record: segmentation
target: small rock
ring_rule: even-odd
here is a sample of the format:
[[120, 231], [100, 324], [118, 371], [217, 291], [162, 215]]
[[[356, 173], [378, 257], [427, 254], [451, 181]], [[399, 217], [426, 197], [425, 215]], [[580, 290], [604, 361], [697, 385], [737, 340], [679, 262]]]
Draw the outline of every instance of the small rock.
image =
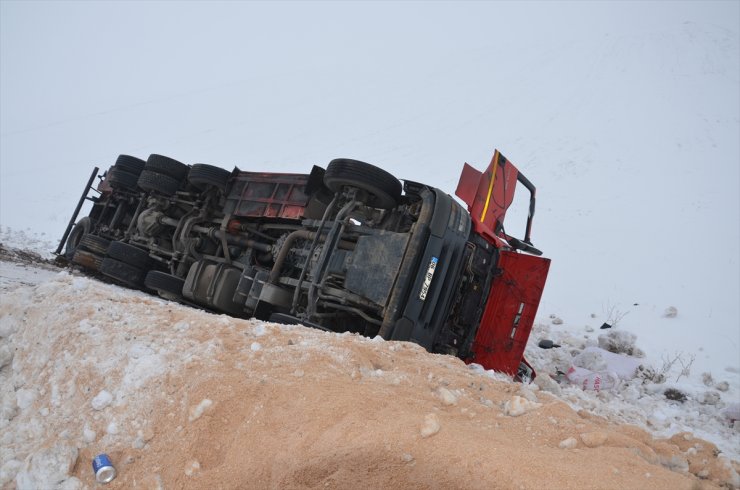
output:
[[581, 433], [580, 437], [582, 441], [587, 447], [592, 448], [599, 447], [606, 443], [608, 439], [608, 434], [604, 432], [598, 431], [591, 432]]
[[439, 432], [440, 428], [441, 428], [439, 420], [436, 414], [426, 414], [420, 433], [422, 438], [426, 438], [434, 435]]
[[302, 369], [296, 369], [293, 374], [296, 377], [303, 377], [305, 373], [304, 372]]
[[509, 416], [516, 417], [541, 407], [542, 404], [530, 401], [525, 398], [518, 396], [513, 396], [512, 399], [507, 401], [504, 406], [504, 414]]
[[108, 406], [112, 402], [113, 398], [112, 394], [105, 390], [101, 390], [93, 399], [91, 403], [93, 409], [98, 411], [102, 410]]
[[571, 437], [564, 440], [559, 443], [559, 447], [562, 449], [572, 449], [577, 447], [578, 443], [576, 439], [572, 437]]
[[687, 458], [681, 455], [673, 455], [669, 457], [661, 457], [660, 463], [667, 468], [673, 471], [686, 474], [689, 470], [689, 464]]
[[715, 386], [715, 390], [716, 389], [723, 392], [727, 392], [729, 389], [729, 384], [727, 381], [723, 381], [719, 383], [718, 382]]
[[97, 436], [95, 431], [90, 429], [89, 427], [85, 427], [83, 431], [83, 440], [88, 443], [91, 443], [95, 441]]
[[199, 404], [191, 409], [189, 417], [190, 422], [194, 421], [201, 417], [206, 410], [214, 404], [210, 399], [203, 399]]
[[590, 326], [586, 326], [585, 328], [586, 332], [594, 332], [594, 328]]
[[452, 406], [457, 404], [458, 399], [456, 395], [452, 392], [446, 388], [441, 387], [436, 391], [443, 404], [447, 406]]
[[186, 476], [191, 476], [200, 469], [200, 465], [198, 461], [196, 460], [191, 460], [186, 466], [184, 472]]
[[4, 344], [0, 347], [0, 370], [5, 366], [10, 364], [13, 358], [14, 353], [8, 345]]
[[702, 399], [702, 403], [708, 405], [716, 405], [721, 401], [721, 397], [719, 393], [715, 392], [709, 392], [709, 391], [704, 393]]
[[563, 324], [563, 320], [562, 319], [558, 317], [553, 317], [551, 321], [553, 325], [561, 325]]
[[401, 457], [401, 460], [406, 463], [410, 463], [414, 461], [414, 456], [408, 453], [404, 453]]
[[712, 387], [714, 383], [714, 380], [712, 375], [708, 372], [704, 372], [703, 374], [702, 372], [702, 381], [705, 386]]

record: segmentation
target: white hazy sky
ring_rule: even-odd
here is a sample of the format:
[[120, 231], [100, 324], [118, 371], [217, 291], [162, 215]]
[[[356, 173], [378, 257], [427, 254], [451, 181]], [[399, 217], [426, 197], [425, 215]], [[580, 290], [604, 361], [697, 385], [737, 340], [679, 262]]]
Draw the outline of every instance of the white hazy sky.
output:
[[[678, 350], [704, 347], [707, 358], [740, 365], [740, 237], [740, 75], [740, 2], [373, 2], [20, 2], [1, 0], [0, 5], [0, 225], [60, 236], [92, 166], [110, 166], [120, 152], [141, 156], [159, 152], [187, 163], [201, 162], [253, 170], [304, 171], [337, 157], [352, 157], [378, 164], [400, 177], [428, 183], [453, 193], [463, 161], [483, 169], [497, 147], [539, 187], [533, 241], [554, 261], [540, 314], [560, 314], [566, 321], [588, 323], [590, 313], [602, 314], [611, 305], [628, 314], [622, 323], [654, 346]], [[671, 324], [660, 315], [668, 305], [679, 308], [679, 317]]]

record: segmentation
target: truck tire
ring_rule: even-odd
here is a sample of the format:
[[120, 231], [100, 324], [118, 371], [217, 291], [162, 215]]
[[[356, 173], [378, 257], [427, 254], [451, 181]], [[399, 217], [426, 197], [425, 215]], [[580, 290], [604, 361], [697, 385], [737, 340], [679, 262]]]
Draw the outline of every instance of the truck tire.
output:
[[144, 283], [147, 288], [154, 290], [160, 293], [165, 293], [179, 297], [181, 297], [185, 281], [179, 277], [159, 271], [152, 270], [148, 272], [145, 278]]
[[162, 155], [152, 154], [147, 160], [144, 170], [148, 170], [171, 177], [179, 182], [184, 181], [188, 174], [189, 168], [188, 166], [178, 161]]
[[107, 177], [107, 183], [114, 189], [130, 189], [137, 190], [137, 185], [138, 175], [129, 172], [115, 166], [109, 170]]
[[231, 172], [215, 166], [204, 164], [194, 164], [190, 169], [188, 176], [188, 181], [196, 187], [202, 190], [209, 186], [213, 186], [224, 191], [231, 176]]
[[119, 241], [112, 241], [107, 249], [107, 256], [140, 269], [147, 269], [150, 263], [150, 258], [148, 252], [133, 245]]
[[124, 284], [137, 289], [142, 286], [144, 277], [144, 271], [141, 269], [115, 259], [108, 257], [102, 259], [98, 270], [103, 274]]
[[79, 243], [78, 248], [84, 250], [88, 251], [100, 256], [104, 256], [111, 242], [107, 239], [99, 236], [90, 234], [85, 234], [87, 235], [83, 235]]
[[99, 270], [103, 257], [97, 254], [84, 250], [78, 249], [74, 254], [71, 260], [72, 262], [90, 270], [97, 271]]
[[117, 159], [114, 167], [138, 176], [144, 168], [147, 163], [143, 160], [132, 156], [121, 154]]
[[68, 260], [72, 259], [76, 251], [83, 236], [89, 233], [92, 227], [92, 223], [89, 217], [84, 217], [75, 224], [67, 238], [64, 255]]
[[349, 186], [359, 188], [366, 191], [370, 196], [365, 204], [372, 207], [383, 209], [390, 209], [396, 206], [401, 196], [402, 187], [400, 181], [386, 171], [367, 163], [349, 159], [336, 159], [331, 161], [327, 167], [324, 177], [324, 183], [333, 192], [339, 192], [343, 186]]
[[171, 196], [176, 193], [180, 186], [180, 182], [172, 177], [149, 170], [143, 170], [139, 177], [137, 183], [140, 188], [148, 192], [154, 192], [159, 193], [165, 196]]

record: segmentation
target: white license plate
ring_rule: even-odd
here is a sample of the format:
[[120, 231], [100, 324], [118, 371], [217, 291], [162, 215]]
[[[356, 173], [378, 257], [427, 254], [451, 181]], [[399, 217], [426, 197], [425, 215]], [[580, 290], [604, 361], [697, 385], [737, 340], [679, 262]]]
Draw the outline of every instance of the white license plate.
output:
[[423, 301], [426, 299], [438, 261], [438, 257], [432, 257], [426, 273], [422, 287], [419, 295], [419, 299]]

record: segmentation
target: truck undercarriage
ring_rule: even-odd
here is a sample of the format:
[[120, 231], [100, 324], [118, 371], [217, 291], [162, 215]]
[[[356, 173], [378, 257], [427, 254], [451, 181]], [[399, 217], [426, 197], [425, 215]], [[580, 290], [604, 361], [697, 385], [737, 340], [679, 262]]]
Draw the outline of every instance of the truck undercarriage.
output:
[[[418, 343], [431, 352], [453, 355], [525, 379], [535, 375], [522, 356], [538, 305], [550, 263], [532, 245], [529, 237], [534, 209], [534, 187], [497, 151], [487, 172], [481, 173], [466, 165], [456, 194], [468, 204], [468, 211], [442, 190], [407, 180], [403, 184], [388, 172], [366, 163], [348, 159], [335, 159], [324, 169], [315, 165], [309, 174], [245, 172], [201, 164], [187, 165], [160, 155], [152, 155], [145, 161], [123, 154], [104, 175], [93, 172], [57, 251], [75, 264], [130, 287], [150, 290], [168, 299], [240, 317], [302, 324], [330, 331], [351, 331], [367, 336]], [[531, 192], [527, 233], [522, 241], [503, 233], [503, 220], [518, 181]], [[76, 220], [85, 198], [93, 202], [87, 217]]]

